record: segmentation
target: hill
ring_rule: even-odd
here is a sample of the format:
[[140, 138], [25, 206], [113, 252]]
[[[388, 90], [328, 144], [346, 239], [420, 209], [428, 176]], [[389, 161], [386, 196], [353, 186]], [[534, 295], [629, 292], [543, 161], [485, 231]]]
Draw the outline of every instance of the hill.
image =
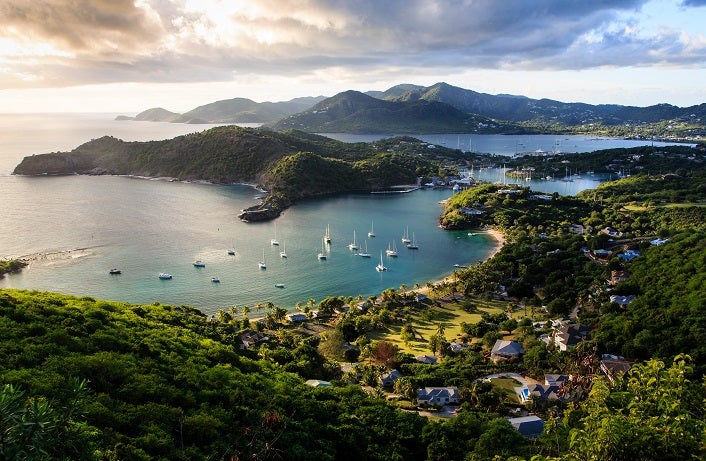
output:
[[284, 133], [232, 126], [224, 126], [163, 141], [127, 142], [107, 136], [82, 144], [72, 151], [28, 156], [14, 169], [14, 174], [29, 175], [59, 174], [122, 175], [172, 178], [185, 181], [202, 180], [218, 183], [244, 183], [257, 184], [272, 192], [265, 202], [241, 216], [246, 220], [271, 219], [295, 201], [304, 198], [342, 192], [375, 190], [399, 184], [415, 183], [418, 175], [431, 175], [438, 172], [438, 164], [430, 156], [441, 158], [454, 152], [440, 147], [431, 152], [418, 140], [405, 140], [400, 152], [394, 153], [394, 139], [378, 145], [363, 143], [349, 144], [297, 131]]
[[346, 91], [320, 102], [310, 109], [288, 117], [271, 125], [274, 130], [296, 129], [311, 132], [386, 133], [444, 133], [467, 132], [509, 132], [520, 128], [504, 123], [484, 117], [466, 113], [446, 103], [435, 101], [418, 100], [410, 101], [401, 100], [389, 101], [372, 97], [356, 91]]
[[260, 123], [273, 122], [287, 116], [307, 109], [325, 98], [322, 96], [316, 97], [300, 97], [288, 101], [259, 103], [246, 98], [235, 98], [217, 101], [197, 107], [183, 114], [174, 113], [161, 108], [154, 108], [143, 111], [134, 117], [119, 116], [115, 119], [122, 120], [147, 121], [157, 121], [179, 123]]
[[[682, 108], [667, 104], [661, 104], [645, 107], [624, 106], [612, 104], [594, 105], [583, 103], [568, 103], [547, 99], [532, 99], [524, 96], [504, 95], [492, 95], [461, 88], [441, 82], [428, 87], [416, 87], [408, 85], [397, 85], [379, 96], [388, 101], [434, 101], [448, 104], [463, 112], [477, 114], [484, 117], [516, 123], [552, 125], [556, 127], [583, 127], [588, 130], [591, 124], [595, 130], [598, 125], [614, 126], [627, 125], [626, 129], [632, 125], [664, 124], [655, 127], [656, 133], [664, 135], [667, 126], [683, 124], [692, 127], [702, 134], [706, 131], [706, 104], [703, 104]], [[405, 92], [400, 92], [405, 88], [410, 88]]]

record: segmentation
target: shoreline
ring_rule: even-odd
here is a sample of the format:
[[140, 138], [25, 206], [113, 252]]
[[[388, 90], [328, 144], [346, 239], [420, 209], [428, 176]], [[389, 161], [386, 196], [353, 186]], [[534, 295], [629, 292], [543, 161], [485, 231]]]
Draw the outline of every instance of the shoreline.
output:
[[[483, 261], [487, 261], [491, 259], [502, 249], [506, 242], [506, 239], [501, 231], [491, 228], [477, 230], [481, 233], [489, 235], [496, 241], [496, 245]], [[451, 274], [431, 282], [435, 286], [451, 280], [455, 277], [454, 272], [458, 269], [463, 269], [461, 268], [456, 268]], [[421, 285], [419, 289], [410, 289], [406, 291], [406, 293], [415, 292], [429, 296], [429, 288]]]

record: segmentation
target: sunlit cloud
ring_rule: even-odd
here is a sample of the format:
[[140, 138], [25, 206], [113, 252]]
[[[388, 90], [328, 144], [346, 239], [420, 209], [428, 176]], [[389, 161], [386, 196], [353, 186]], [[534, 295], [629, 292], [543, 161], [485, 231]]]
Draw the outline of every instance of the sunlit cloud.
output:
[[[418, 76], [460, 75], [465, 70], [547, 71], [666, 66], [703, 68], [706, 61], [706, 41], [701, 30], [680, 28], [690, 20], [681, 22], [662, 17], [662, 9], [687, 17], [694, 11], [704, 14], [703, 1], [687, 0], [675, 5], [663, 0], [595, 0], [505, 0], [384, 0], [208, 0], [4, 0], [0, 5], [0, 68], [0, 88], [61, 87], [127, 82], [144, 83], [227, 82], [246, 76], [260, 79], [286, 76], [305, 80], [336, 79], [341, 82], [379, 82]], [[662, 6], [656, 14], [654, 6]]]

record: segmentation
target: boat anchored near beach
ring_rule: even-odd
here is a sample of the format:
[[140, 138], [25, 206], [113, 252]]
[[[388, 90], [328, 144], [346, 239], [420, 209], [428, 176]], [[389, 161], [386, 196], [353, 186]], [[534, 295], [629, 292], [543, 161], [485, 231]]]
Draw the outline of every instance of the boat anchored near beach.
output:
[[159, 279], [166, 280], [170, 280], [172, 279], [172, 275], [167, 273], [161, 273], [158, 275]]
[[411, 242], [406, 245], [407, 248], [411, 250], [416, 250], [420, 248], [418, 247], [414, 233], [413, 232], [413, 236]]
[[411, 240], [409, 239], [408, 232], [408, 227], [406, 227], [402, 237], [401, 240], [405, 245], [411, 243]]
[[120, 275], [122, 271], [116, 268], [112, 268], [114, 269], [110, 269], [109, 272], [110, 275]]
[[367, 234], [369, 238], [372, 238], [376, 237], [376, 236], [374, 232], [374, 224], [375, 223], [371, 222], [371, 229]]
[[321, 252], [318, 253], [317, 258], [320, 260], [325, 260], [327, 259], [327, 255], [326, 255], [324, 246], [325, 238], [322, 240]]
[[199, 260], [198, 260], [193, 263], [193, 265], [194, 267], [201, 268], [205, 267], [205, 263], [203, 261]]
[[258, 265], [259, 269], [263, 270], [266, 269], [265, 255], [264, 248], [262, 254], [262, 258], [258, 263]]
[[286, 242], [283, 242], [283, 248], [281, 252], [280, 253], [280, 257], [283, 258], [287, 258], [286, 247]]
[[364, 242], [364, 247], [366, 248], [362, 251], [358, 253], [358, 256], [368, 258], [372, 257], [371, 256], [368, 252], [367, 246], [367, 242]]

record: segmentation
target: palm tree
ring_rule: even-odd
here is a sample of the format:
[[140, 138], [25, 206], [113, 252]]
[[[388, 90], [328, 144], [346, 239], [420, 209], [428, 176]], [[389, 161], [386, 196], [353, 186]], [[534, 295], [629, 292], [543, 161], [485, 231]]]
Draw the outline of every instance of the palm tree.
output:
[[241, 310], [243, 317], [246, 318], [251, 311], [251, 309], [250, 307], [246, 305], [247, 306], [243, 306]]

